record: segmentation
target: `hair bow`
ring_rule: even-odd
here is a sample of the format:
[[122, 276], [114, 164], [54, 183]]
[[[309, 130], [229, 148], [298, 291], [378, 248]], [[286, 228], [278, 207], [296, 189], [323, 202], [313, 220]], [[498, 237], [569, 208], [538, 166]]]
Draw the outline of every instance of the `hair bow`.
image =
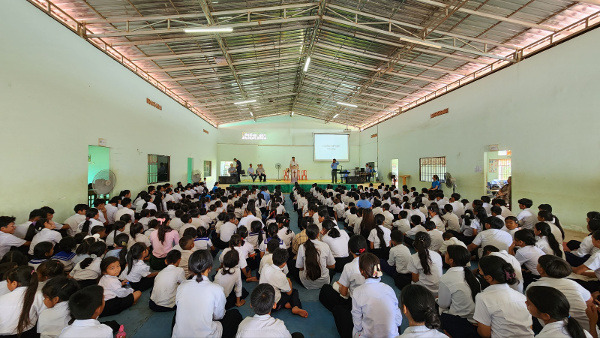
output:
[[156, 218], [157, 221], [162, 225], [165, 221], [167, 219], [163, 218]]

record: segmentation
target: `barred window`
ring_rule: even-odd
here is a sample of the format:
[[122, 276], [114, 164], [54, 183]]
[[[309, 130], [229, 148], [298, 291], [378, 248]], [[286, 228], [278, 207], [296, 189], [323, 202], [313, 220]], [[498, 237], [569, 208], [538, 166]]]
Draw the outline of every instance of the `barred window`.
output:
[[498, 178], [501, 180], [507, 180], [511, 175], [511, 159], [499, 159], [498, 162]]
[[170, 157], [162, 155], [148, 154], [148, 184], [151, 184], [163, 182], [168, 182], [170, 179]]
[[420, 158], [419, 162], [420, 172], [420, 181], [425, 182], [433, 182], [432, 175], [438, 175], [440, 182], [444, 182], [444, 175], [446, 172], [446, 157], [444, 156], [442, 157], [430, 157]]

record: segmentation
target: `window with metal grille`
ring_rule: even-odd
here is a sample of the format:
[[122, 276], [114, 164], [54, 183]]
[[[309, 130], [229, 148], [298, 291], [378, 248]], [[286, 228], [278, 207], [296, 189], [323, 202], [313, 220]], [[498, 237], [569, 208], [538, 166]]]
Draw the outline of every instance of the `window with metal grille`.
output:
[[168, 182], [170, 179], [170, 157], [162, 155], [148, 154], [148, 184], [151, 184], [163, 182]]
[[432, 175], [438, 175], [440, 182], [444, 182], [444, 175], [446, 172], [446, 157], [444, 156], [442, 157], [430, 157], [420, 158], [419, 162], [420, 172], [420, 181], [425, 182], [433, 182]]
[[507, 180], [511, 175], [511, 159], [498, 159], [498, 179], [503, 180]]

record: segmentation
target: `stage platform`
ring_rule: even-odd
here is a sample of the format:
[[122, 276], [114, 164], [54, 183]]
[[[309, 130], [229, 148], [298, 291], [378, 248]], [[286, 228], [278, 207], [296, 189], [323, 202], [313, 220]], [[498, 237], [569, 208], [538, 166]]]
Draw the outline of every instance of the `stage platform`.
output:
[[[270, 192], [274, 192], [275, 186], [280, 185], [282, 193], [289, 193], [292, 191], [293, 185], [288, 179], [287, 181], [281, 180], [268, 180], [265, 182], [261, 182], [257, 181], [253, 182], [250, 180], [244, 180], [237, 184], [222, 184], [220, 185], [222, 188], [230, 186], [236, 187], [247, 186], [253, 186], [260, 187], [265, 186]], [[320, 188], [326, 188], [328, 184], [332, 184], [329, 180], [305, 180], [301, 181], [298, 181], [299, 185], [305, 190], [309, 190], [315, 182]], [[333, 184], [334, 186], [340, 185], [344, 186], [346, 189], [350, 189], [359, 185], [367, 185], [370, 183], [358, 184]]]

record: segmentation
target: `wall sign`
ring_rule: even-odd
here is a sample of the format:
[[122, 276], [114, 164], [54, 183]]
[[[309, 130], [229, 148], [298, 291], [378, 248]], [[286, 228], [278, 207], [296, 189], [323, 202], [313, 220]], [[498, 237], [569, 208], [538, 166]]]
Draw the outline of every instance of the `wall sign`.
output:
[[159, 110], [162, 110], [162, 106], [148, 98], [147, 97], [147, 101], [146, 102], [150, 105], [154, 107]]
[[256, 133], [242, 132], [242, 140], [266, 140], [267, 138], [266, 134], [262, 133]]

